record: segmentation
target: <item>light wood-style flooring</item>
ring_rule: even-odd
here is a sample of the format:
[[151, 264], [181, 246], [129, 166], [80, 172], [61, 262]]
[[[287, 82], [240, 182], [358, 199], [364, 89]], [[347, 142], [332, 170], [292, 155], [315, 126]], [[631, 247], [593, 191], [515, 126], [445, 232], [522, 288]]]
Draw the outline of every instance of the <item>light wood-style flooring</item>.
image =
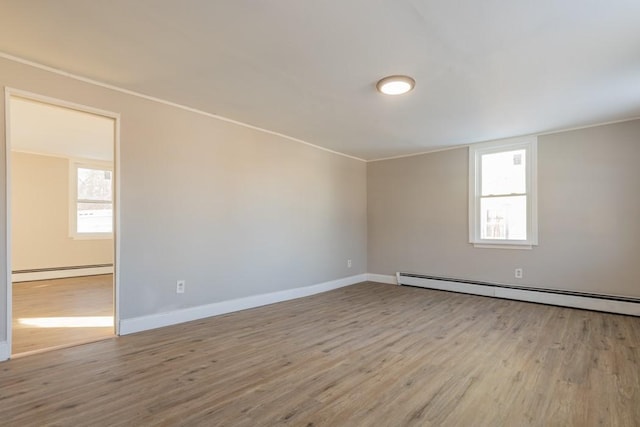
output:
[[0, 421], [3, 425], [112, 426], [126, 425], [203, 426], [559, 426], [640, 426], [640, 318], [399, 286], [364, 283], [309, 297], [160, 329], [12, 360], [0, 364]]
[[[68, 346], [106, 338], [114, 336], [113, 317], [113, 275], [91, 276], [17, 283], [13, 285], [13, 304], [12, 309], [13, 325], [12, 354], [17, 355], [54, 347]], [[105, 323], [107, 317], [111, 317], [111, 324], [107, 326], [97, 326]]]

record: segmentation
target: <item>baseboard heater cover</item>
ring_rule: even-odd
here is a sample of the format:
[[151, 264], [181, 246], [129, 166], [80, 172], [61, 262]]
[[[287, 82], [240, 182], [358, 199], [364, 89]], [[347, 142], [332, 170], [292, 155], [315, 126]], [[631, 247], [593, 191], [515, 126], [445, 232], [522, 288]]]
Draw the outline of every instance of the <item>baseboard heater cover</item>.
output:
[[58, 267], [53, 267], [32, 269], [18, 270], [13, 270], [11, 274], [19, 274], [41, 272], [57, 271], [66, 270], [70, 270], [87, 269], [94, 268], [113, 267], [113, 264], [95, 264], [93, 265], [70, 266]]
[[12, 282], [17, 283], [38, 280], [44, 280], [94, 275], [109, 274], [113, 273], [113, 264], [97, 264], [93, 265], [71, 266], [43, 268], [23, 270], [16, 270], [12, 271]]
[[640, 298], [597, 294], [545, 288], [537, 288], [470, 280], [399, 272], [396, 275], [399, 285], [404, 285], [493, 297], [517, 300], [607, 312], [640, 316]]

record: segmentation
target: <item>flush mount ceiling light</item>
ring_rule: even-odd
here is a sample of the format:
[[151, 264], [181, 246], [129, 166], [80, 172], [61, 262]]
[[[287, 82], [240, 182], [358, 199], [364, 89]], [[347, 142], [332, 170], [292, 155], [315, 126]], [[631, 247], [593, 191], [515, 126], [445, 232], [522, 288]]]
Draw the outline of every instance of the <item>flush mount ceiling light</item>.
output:
[[414, 88], [415, 84], [415, 80], [409, 76], [397, 75], [389, 76], [382, 79], [375, 85], [378, 91], [384, 94], [391, 95], [398, 95], [406, 93], [410, 91]]

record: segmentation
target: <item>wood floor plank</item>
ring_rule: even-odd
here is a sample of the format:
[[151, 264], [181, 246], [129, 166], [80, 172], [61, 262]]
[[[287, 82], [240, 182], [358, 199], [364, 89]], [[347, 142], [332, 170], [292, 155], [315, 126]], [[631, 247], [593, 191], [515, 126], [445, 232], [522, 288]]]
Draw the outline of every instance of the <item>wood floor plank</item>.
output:
[[56, 320], [62, 318], [113, 317], [113, 274], [102, 275], [13, 283], [13, 304], [12, 309], [13, 325], [12, 354], [17, 355], [55, 347], [69, 346], [114, 337], [113, 319], [108, 326], [53, 327], [40, 325], [44, 319]]
[[0, 364], [0, 425], [112, 426], [116, 425], [261, 426], [282, 425], [305, 426], [497, 426], [556, 426], [640, 426], [640, 318], [399, 286], [364, 283], [310, 297], [23, 358]]

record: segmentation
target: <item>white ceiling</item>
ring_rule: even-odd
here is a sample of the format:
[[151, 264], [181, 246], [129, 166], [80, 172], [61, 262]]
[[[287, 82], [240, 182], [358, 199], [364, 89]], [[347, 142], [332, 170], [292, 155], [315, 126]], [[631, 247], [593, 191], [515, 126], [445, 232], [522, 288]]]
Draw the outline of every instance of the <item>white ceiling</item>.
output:
[[106, 161], [113, 162], [114, 144], [114, 120], [106, 117], [16, 97], [12, 97], [10, 103], [10, 141], [12, 150], [40, 154], [82, 159]]
[[[99, 1], [73, 0], [41, 1], [3, 0], [0, 18], [0, 51], [89, 78], [268, 129], [359, 158], [374, 159], [434, 150], [454, 145], [589, 125], [640, 116], [640, 1], [636, 0], [340, 0], [313, 1], [309, 0], [252, 1], [244, 0], [121, 0]], [[375, 81], [389, 74], [409, 74], [418, 82], [414, 91], [402, 97], [385, 97], [375, 92]]]

